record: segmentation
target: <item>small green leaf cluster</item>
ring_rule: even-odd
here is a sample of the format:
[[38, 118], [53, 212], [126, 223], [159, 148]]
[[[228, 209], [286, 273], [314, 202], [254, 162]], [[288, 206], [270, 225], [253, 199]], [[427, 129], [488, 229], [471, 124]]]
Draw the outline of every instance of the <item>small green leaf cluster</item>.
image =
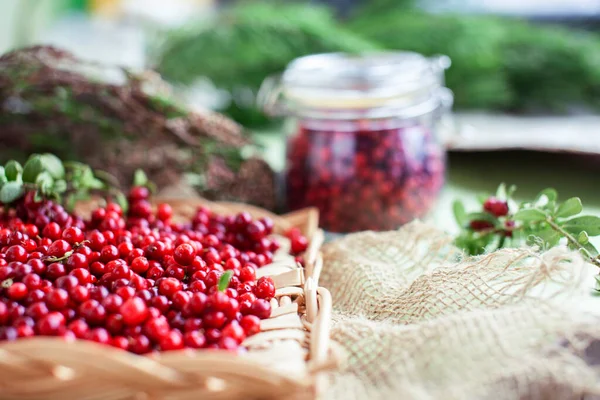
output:
[[126, 208], [126, 198], [110, 184], [110, 179], [101, 179], [100, 176], [109, 174], [99, 171], [94, 172], [89, 165], [77, 162], [63, 162], [53, 154], [46, 153], [44, 154], [32, 154], [24, 165], [14, 160], [8, 161], [4, 166], [0, 166], [0, 204], [8, 207], [18, 200], [27, 192], [35, 192], [35, 200], [50, 199], [63, 203], [68, 209], [72, 209], [77, 201], [88, 199], [93, 192], [106, 192], [120, 203], [124, 202]]
[[[597, 249], [590, 243], [589, 238], [600, 235], [600, 216], [582, 215], [583, 207], [581, 200], [576, 196], [559, 203], [557, 190], [549, 188], [540, 192], [533, 201], [518, 204], [511, 198], [516, 188], [513, 186], [507, 190], [503, 183], [497, 191], [495, 198], [506, 202], [509, 209], [508, 214], [498, 217], [485, 210], [467, 213], [463, 204], [457, 201], [453, 205], [455, 219], [462, 229], [455, 241], [456, 245], [462, 248], [469, 254], [476, 255], [507, 247], [520, 247], [526, 245], [535, 245], [543, 249], [550, 248], [562, 243], [572, 249], [580, 251], [590, 262], [600, 267], [600, 260]], [[491, 197], [483, 196], [479, 198], [482, 205]]]

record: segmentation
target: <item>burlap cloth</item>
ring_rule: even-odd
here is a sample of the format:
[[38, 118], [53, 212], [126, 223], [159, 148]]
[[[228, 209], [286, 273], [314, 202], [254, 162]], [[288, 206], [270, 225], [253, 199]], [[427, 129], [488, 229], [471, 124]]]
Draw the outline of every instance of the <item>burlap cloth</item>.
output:
[[600, 321], [589, 314], [573, 312], [577, 299], [589, 294], [590, 281], [584, 282], [587, 265], [578, 254], [559, 247], [543, 253], [527, 250], [507, 249], [476, 258], [463, 257], [451, 244], [451, 238], [434, 228], [415, 222], [397, 231], [380, 233], [366, 232], [350, 235], [324, 246], [324, 268], [320, 283], [331, 291], [334, 301], [332, 337], [345, 354], [346, 360], [339, 371], [328, 373], [321, 398], [330, 399], [568, 399], [595, 398], [600, 392]]

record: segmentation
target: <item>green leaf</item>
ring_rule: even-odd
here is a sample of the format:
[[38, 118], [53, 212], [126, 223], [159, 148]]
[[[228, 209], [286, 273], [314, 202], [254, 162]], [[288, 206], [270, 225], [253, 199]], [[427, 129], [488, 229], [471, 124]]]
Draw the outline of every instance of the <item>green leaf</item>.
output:
[[507, 198], [507, 192], [505, 183], [501, 183], [498, 187], [496, 193], [496, 198], [500, 199], [501, 200], [506, 200]]
[[37, 155], [33, 155], [24, 165], [22, 177], [24, 182], [33, 183], [35, 182], [37, 177], [44, 169], [41, 156]]
[[477, 197], [478, 202], [482, 205], [486, 202], [489, 197], [490, 197], [489, 194], [485, 193], [479, 193], [481, 194], [477, 194], [476, 199]]
[[5, 173], [5, 170], [3, 166], [0, 166], [0, 185], [1, 185], [8, 181], [7, 180]]
[[585, 231], [582, 231], [577, 238], [577, 241], [581, 244], [585, 244], [589, 243], [589, 237]]
[[543, 190], [536, 196], [536, 202], [540, 199], [545, 196], [549, 201], [556, 201], [558, 197], [558, 194], [556, 190], [552, 188], [547, 188]]
[[36, 182], [35, 180], [36, 185], [38, 185], [40, 190], [42, 194], [50, 194], [52, 191], [54, 183], [54, 180], [48, 171], [42, 171], [36, 178]]
[[599, 254], [598, 250], [590, 243], [587, 243], [582, 246], [588, 251], [588, 253], [593, 257], [597, 257]]
[[532, 233], [531, 233], [527, 240], [529, 244], [536, 245], [540, 245], [539, 241], [542, 241], [541, 247], [546, 248], [554, 247], [560, 242], [561, 236], [558, 232], [549, 227]]
[[555, 189], [551, 188], [547, 188], [540, 192], [536, 197], [534, 204], [537, 207], [542, 207], [546, 206], [551, 202], [555, 202], [558, 196], [558, 195]]
[[559, 206], [558, 211], [557, 209], [556, 217], [563, 218], [570, 217], [578, 214], [582, 212], [583, 208], [581, 200], [577, 197], [574, 197], [567, 200]]
[[147, 176], [143, 170], [139, 169], [137, 169], [134, 174], [133, 182], [133, 186], [145, 186], [148, 184], [148, 180]]
[[14, 160], [13, 160], [6, 162], [5, 169], [5, 174], [8, 181], [17, 181], [18, 179], [21, 175], [23, 171], [21, 164]]
[[80, 178], [81, 183], [82, 187], [93, 189], [102, 189], [107, 186], [100, 180], [96, 178], [92, 170], [89, 166], [84, 166], [86, 167], [82, 170], [82, 174]]
[[516, 191], [517, 190], [517, 186], [515, 185], [511, 185], [507, 190], [507, 199], [510, 199]]
[[46, 153], [40, 156], [45, 170], [47, 170], [51, 176], [55, 179], [63, 179], [65, 176], [65, 169], [62, 162], [58, 157], [50, 153]]
[[524, 222], [537, 222], [546, 220], [546, 214], [542, 211], [537, 209], [531, 208], [533, 209], [524, 209], [517, 212], [513, 217], [516, 220]]
[[568, 232], [574, 235], [579, 235], [582, 231], [586, 232], [588, 236], [595, 236], [600, 235], [600, 218], [595, 216], [582, 216], [573, 218], [564, 222], [562, 228]]
[[464, 204], [458, 200], [456, 200], [453, 204], [453, 211], [455, 219], [458, 225], [462, 227], [466, 226], [469, 222], [466, 211], [465, 210]]
[[53, 191], [57, 192], [58, 193], [64, 193], [67, 189], [67, 184], [65, 180], [60, 179], [60, 180], [55, 181], [53, 187]]
[[220, 278], [218, 284], [218, 291], [222, 292], [226, 290], [228, 286], [233, 275], [233, 271], [231, 270], [226, 270]]
[[11, 181], [4, 184], [0, 190], [0, 202], [5, 204], [9, 204], [19, 198], [23, 193], [23, 183]]
[[115, 191], [113, 194], [115, 201], [121, 208], [125, 214], [127, 213], [128, 209], [128, 202], [126, 196], [120, 191]]

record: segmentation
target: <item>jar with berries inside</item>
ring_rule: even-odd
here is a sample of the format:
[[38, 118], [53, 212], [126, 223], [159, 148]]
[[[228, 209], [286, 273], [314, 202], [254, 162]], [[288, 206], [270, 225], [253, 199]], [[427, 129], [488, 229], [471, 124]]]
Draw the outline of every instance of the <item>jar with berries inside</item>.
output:
[[416, 218], [422, 218], [431, 210], [444, 183], [445, 169], [445, 152], [439, 137], [439, 129], [453, 102], [453, 95], [444, 85], [444, 71], [450, 64], [446, 56], [428, 58], [412, 52], [386, 52], [357, 55], [339, 53], [311, 55], [294, 60], [277, 81], [267, 79], [259, 95], [265, 110], [273, 115], [285, 115], [288, 138], [285, 177], [287, 207], [292, 210], [313, 206], [320, 210], [323, 227], [330, 232], [342, 233], [365, 230], [392, 230]]

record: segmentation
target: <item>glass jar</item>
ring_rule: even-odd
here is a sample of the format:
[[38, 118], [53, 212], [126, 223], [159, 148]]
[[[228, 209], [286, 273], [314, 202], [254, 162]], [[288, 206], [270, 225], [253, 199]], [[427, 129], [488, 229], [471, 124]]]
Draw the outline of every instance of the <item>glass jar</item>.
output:
[[300, 58], [290, 63], [278, 83], [268, 82], [261, 91], [260, 98], [267, 112], [288, 116], [287, 126], [291, 133], [287, 145], [286, 190], [287, 205], [291, 210], [312, 206], [320, 209], [322, 226], [330, 232], [350, 232], [364, 230], [390, 230], [424, 215], [432, 208], [443, 185], [445, 172], [445, 152], [436, 133], [441, 117], [450, 109], [453, 98], [451, 92], [443, 86], [443, 73], [450, 63], [447, 57], [428, 58], [411, 52], [394, 52], [353, 56], [339, 53], [314, 55]]

